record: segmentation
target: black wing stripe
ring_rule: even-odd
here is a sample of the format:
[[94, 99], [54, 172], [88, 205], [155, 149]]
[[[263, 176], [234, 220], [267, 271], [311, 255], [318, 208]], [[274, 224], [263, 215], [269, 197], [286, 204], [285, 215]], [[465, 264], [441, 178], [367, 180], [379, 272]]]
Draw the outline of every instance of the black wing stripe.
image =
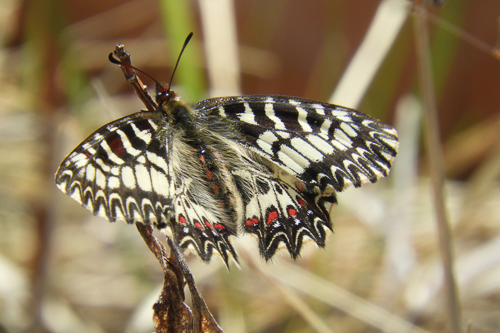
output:
[[223, 109], [223, 114], [212, 108], [210, 100], [200, 106], [202, 112], [211, 114], [216, 113], [236, 121], [244, 137], [242, 141], [248, 147], [286, 170], [309, 186], [319, 186], [324, 190], [328, 177], [330, 185], [339, 191], [350, 185], [357, 187], [366, 182], [375, 182], [378, 178], [386, 176], [395, 157], [398, 145], [397, 134], [393, 128], [357, 111], [333, 105], [297, 98], [282, 96], [243, 96], [224, 99], [224, 104], [218, 109]]

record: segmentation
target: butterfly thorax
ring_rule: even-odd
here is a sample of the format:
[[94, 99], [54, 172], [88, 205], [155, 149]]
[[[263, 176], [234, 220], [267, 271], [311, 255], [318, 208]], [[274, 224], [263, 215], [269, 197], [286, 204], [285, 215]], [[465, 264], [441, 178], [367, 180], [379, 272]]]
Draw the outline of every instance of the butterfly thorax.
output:
[[219, 228], [223, 227], [231, 234], [238, 234], [238, 222], [243, 220], [242, 200], [238, 192], [232, 173], [236, 168], [245, 168], [238, 153], [228, 145], [233, 139], [220, 134], [221, 127], [227, 128], [227, 133], [234, 133], [234, 129], [231, 121], [217, 117], [204, 117], [195, 113], [189, 104], [175, 97], [164, 100], [158, 108], [164, 116], [167, 125], [160, 128], [164, 132], [161, 136], [166, 138], [165, 142], [168, 158], [172, 162], [175, 192], [187, 195], [180, 195], [177, 204], [181, 206], [198, 205], [209, 215], [214, 218], [208, 220], [216, 221]]

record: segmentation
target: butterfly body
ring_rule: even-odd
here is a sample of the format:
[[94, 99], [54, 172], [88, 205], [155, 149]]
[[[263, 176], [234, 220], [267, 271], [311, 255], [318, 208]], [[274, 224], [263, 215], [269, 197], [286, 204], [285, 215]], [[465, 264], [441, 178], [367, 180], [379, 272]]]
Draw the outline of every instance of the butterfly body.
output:
[[230, 256], [238, 260], [230, 241], [230, 237], [248, 233], [257, 236], [260, 251], [264, 258], [271, 259], [279, 248], [286, 248], [293, 258], [298, 257], [304, 241], [313, 240], [320, 248], [325, 245], [327, 232], [332, 229], [330, 209], [336, 202], [336, 193], [351, 185], [357, 187], [366, 182], [374, 182], [387, 175], [397, 150], [397, 133], [393, 128], [357, 111], [329, 104], [289, 96], [241, 96], [216, 98], [205, 100], [192, 107], [181, 100], [169, 89], [158, 93], [156, 103], [147, 103], [148, 109], [114, 121], [98, 129], [65, 158], [56, 174], [56, 182], [59, 188], [94, 213], [111, 221], [123, 220], [129, 223], [140, 222], [155, 224], [158, 228], [169, 232], [180, 248], [193, 250], [206, 262], [215, 254], [220, 254], [227, 265]]

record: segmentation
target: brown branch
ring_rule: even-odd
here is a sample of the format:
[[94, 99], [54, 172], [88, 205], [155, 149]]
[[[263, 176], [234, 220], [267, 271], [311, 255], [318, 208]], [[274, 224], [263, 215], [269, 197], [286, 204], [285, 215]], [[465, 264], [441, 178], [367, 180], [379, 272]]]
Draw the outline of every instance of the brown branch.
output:
[[[184, 259], [175, 244], [169, 236], [167, 236], [167, 242], [170, 248], [170, 257], [167, 257], [166, 248], [153, 236], [153, 226], [137, 222], [136, 227], [146, 243], [148, 247], [160, 263], [164, 273], [164, 282], [162, 291], [157, 303], [153, 306], [154, 314], [153, 318], [155, 325], [155, 329], [157, 333], [173, 333], [182, 332], [205, 333], [224, 333], [218, 325], [209, 310], [203, 298], [196, 287], [195, 281]], [[184, 302], [185, 298], [183, 289], [187, 281], [190, 290], [192, 299], [193, 313]]]
[[166, 257], [166, 248], [153, 236], [153, 227], [136, 221], [136, 226], [148, 247], [160, 263], [164, 274], [164, 279], [163, 288], [158, 300], [153, 307], [154, 312], [153, 319], [156, 333], [162, 333], [193, 332], [192, 326], [193, 320], [191, 311], [188, 306], [184, 303], [185, 298], [184, 291], [184, 280], [181, 273], [176, 265], [176, 262]]

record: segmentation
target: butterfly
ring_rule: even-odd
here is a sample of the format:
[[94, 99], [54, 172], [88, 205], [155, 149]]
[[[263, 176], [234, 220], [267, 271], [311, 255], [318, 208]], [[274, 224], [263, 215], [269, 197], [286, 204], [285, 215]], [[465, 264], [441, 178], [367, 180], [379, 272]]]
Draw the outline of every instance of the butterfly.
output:
[[279, 249], [285, 248], [294, 259], [298, 257], [305, 241], [312, 240], [320, 247], [324, 247], [327, 235], [332, 229], [330, 210], [336, 202], [336, 193], [350, 186], [358, 187], [367, 182], [373, 183], [388, 174], [397, 152], [398, 138], [394, 128], [356, 110], [302, 98], [276, 95], [237, 96], [206, 99], [193, 106], [180, 99], [170, 88], [171, 83], [165, 88], [158, 84], [155, 100], [147, 93], [122, 45], [118, 45], [109, 60], [119, 65], [147, 109], [113, 121], [98, 129], [73, 150], [62, 162], [55, 176], [57, 187], [95, 214], [111, 221], [122, 220], [128, 223], [140, 222], [154, 225], [159, 229], [170, 234], [179, 248], [191, 250], [208, 262], [214, 254], [219, 254], [227, 265], [231, 257], [238, 262], [238, 256], [231, 243], [231, 238], [246, 233], [257, 236], [260, 254], [269, 261]]

